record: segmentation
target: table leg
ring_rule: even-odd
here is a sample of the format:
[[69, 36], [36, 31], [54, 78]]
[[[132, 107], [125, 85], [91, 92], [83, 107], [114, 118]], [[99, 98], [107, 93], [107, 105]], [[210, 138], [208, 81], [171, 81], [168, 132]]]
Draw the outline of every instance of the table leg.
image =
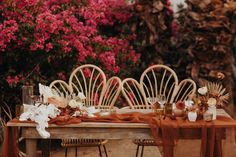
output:
[[179, 132], [179, 130], [177, 129], [172, 129], [174, 128], [164, 126], [161, 131], [162, 131], [162, 134], [163, 138], [162, 136], [163, 144], [163, 151], [164, 157], [174, 157], [174, 153], [175, 139], [177, 139]]
[[207, 134], [208, 134], [207, 137], [207, 141], [206, 152], [205, 157], [220, 157], [224, 156], [222, 154], [222, 143], [223, 133], [224, 133], [222, 129], [210, 128], [209, 127]]
[[164, 157], [174, 157], [174, 146], [172, 145], [173, 146], [169, 145], [168, 146], [164, 146], [163, 148], [164, 152]]
[[36, 151], [37, 153], [37, 139], [26, 139], [26, 155], [27, 153], [26, 157], [36, 157], [37, 156]]
[[42, 152], [42, 156], [45, 157], [50, 157], [50, 147], [51, 143], [50, 139], [43, 139], [41, 143], [42, 147], [41, 145]]
[[221, 129], [217, 129], [216, 134], [215, 141], [214, 156], [215, 157], [222, 157], [223, 156], [222, 149], [222, 139], [224, 138], [225, 130]]

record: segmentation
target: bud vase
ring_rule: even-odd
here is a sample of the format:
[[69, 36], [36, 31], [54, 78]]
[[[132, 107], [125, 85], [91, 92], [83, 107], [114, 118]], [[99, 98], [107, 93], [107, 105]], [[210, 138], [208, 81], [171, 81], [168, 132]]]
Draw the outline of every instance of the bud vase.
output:
[[213, 117], [212, 115], [212, 120], [216, 120], [216, 106], [214, 105], [209, 105], [208, 108], [208, 112], [212, 113]]
[[195, 122], [197, 118], [197, 112], [193, 111], [194, 112], [188, 112], [188, 118], [190, 122]]

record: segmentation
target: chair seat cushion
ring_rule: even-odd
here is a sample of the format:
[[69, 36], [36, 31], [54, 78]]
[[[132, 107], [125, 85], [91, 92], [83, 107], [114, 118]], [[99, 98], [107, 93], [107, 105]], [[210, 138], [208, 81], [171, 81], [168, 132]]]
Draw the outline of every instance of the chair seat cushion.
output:
[[61, 146], [64, 147], [91, 147], [103, 145], [107, 143], [108, 141], [109, 140], [99, 139], [62, 139]]
[[162, 141], [160, 141], [162, 140], [158, 141], [158, 145], [154, 139], [134, 139], [133, 142], [135, 144], [143, 146], [157, 146], [162, 145]]

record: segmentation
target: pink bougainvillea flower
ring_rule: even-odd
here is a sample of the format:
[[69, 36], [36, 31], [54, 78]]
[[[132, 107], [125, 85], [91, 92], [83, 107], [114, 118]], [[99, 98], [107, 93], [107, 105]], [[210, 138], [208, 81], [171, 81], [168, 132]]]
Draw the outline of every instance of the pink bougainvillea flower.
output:
[[50, 52], [49, 51], [54, 48], [53, 47], [52, 43], [47, 43], [46, 46], [46, 50], [45, 48], [46, 52]]
[[13, 77], [11, 76], [7, 76], [7, 79], [6, 80], [9, 85], [9, 86], [13, 86], [20, 82], [22, 78], [22, 75], [18, 75]]
[[91, 76], [91, 70], [89, 68], [85, 68], [84, 70], [83, 68], [83, 72], [86, 78], [92, 77]]
[[58, 78], [62, 80], [66, 80], [66, 76], [65, 76], [64, 72], [61, 72], [57, 73]]
[[19, 31], [18, 30], [18, 25], [16, 21], [14, 20], [6, 20], [2, 23], [4, 24], [0, 24], [0, 51], [5, 51], [5, 47], [6, 49], [8, 42], [9, 44], [12, 40], [16, 40], [15, 32]]
[[171, 24], [172, 34], [172, 36], [176, 37], [178, 32], [178, 24], [174, 19]]
[[[8, 53], [15, 57], [9, 60], [22, 62], [22, 58], [29, 62], [30, 66], [38, 63], [38, 70], [36, 76], [26, 78], [38, 81], [44, 81], [49, 78], [56, 77], [63, 79], [67, 72], [58, 68], [58, 64], [65, 61], [66, 67], [62, 69], [71, 70], [74, 66], [88, 63], [92, 63], [98, 66], [105, 71], [108, 77], [114, 74], [124, 76], [138, 63], [140, 56], [132, 45], [136, 39], [136, 34], [132, 31], [127, 30], [127, 24], [133, 15], [132, 10], [133, 4], [129, 6], [126, 0], [89, 0], [84, 3], [78, 0], [73, 1], [69, 0], [11, 0], [11, 4], [8, 0], [2, 0], [0, 7], [1, 11], [0, 36], [0, 52]], [[22, 76], [27, 76], [27, 74], [31, 74], [28, 69], [13, 69], [10, 76], [4, 76], [11, 85], [19, 83], [21, 79], [18, 74], [23, 72]], [[90, 77], [91, 73], [89, 70], [85, 72], [86, 77]], [[43, 62], [37, 58], [47, 58]], [[53, 69], [49, 73], [48, 69]], [[67, 64], [68, 59], [70, 62]]]

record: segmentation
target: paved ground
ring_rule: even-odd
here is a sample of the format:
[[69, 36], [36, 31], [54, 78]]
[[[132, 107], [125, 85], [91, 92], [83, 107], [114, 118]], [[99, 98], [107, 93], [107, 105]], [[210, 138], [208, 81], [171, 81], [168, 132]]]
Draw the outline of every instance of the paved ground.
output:
[[[133, 141], [129, 140], [110, 140], [107, 144], [106, 146], [108, 151], [108, 156], [111, 157], [135, 157], [136, 149], [136, 145], [131, 142]], [[176, 157], [200, 157], [200, 147], [201, 141], [199, 140], [179, 140], [175, 149], [175, 151]], [[235, 139], [234, 132], [231, 132], [227, 134], [227, 140], [223, 141], [223, 149], [224, 157], [236, 157], [236, 143]], [[78, 157], [99, 157], [99, 153], [97, 148], [79, 148], [78, 151]], [[161, 155], [157, 147], [145, 147], [144, 156], [145, 157], [161, 157]], [[57, 148], [59, 149], [54, 149], [51, 153], [51, 157], [64, 157], [64, 150], [61, 148]], [[70, 149], [68, 157], [75, 157], [75, 149]]]
[[[131, 142], [133, 141], [129, 140], [109, 140], [109, 141], [106, 145], [107, 150], [108, 154], [108, 157], [135, 157], [136, 149], [136, 145]], [[89, 148], [81, 147], [79, 148], [78, 149], [78, 157], [99, 157], [99, 153], [98, 148], [94, 147]], [[157, 147], [145, 147], [144, 153], [144, 157], [161, 157]], [[55, 150], [51, 152], [52, 157], [60, 157], [64, 156], [64, 150]], [[69, 152], [69, 156], [67, 157], [75, 157], [75, 149], [71, 148]], [[104, 152], [103, 151], [103, 156], [105, 156]]]

